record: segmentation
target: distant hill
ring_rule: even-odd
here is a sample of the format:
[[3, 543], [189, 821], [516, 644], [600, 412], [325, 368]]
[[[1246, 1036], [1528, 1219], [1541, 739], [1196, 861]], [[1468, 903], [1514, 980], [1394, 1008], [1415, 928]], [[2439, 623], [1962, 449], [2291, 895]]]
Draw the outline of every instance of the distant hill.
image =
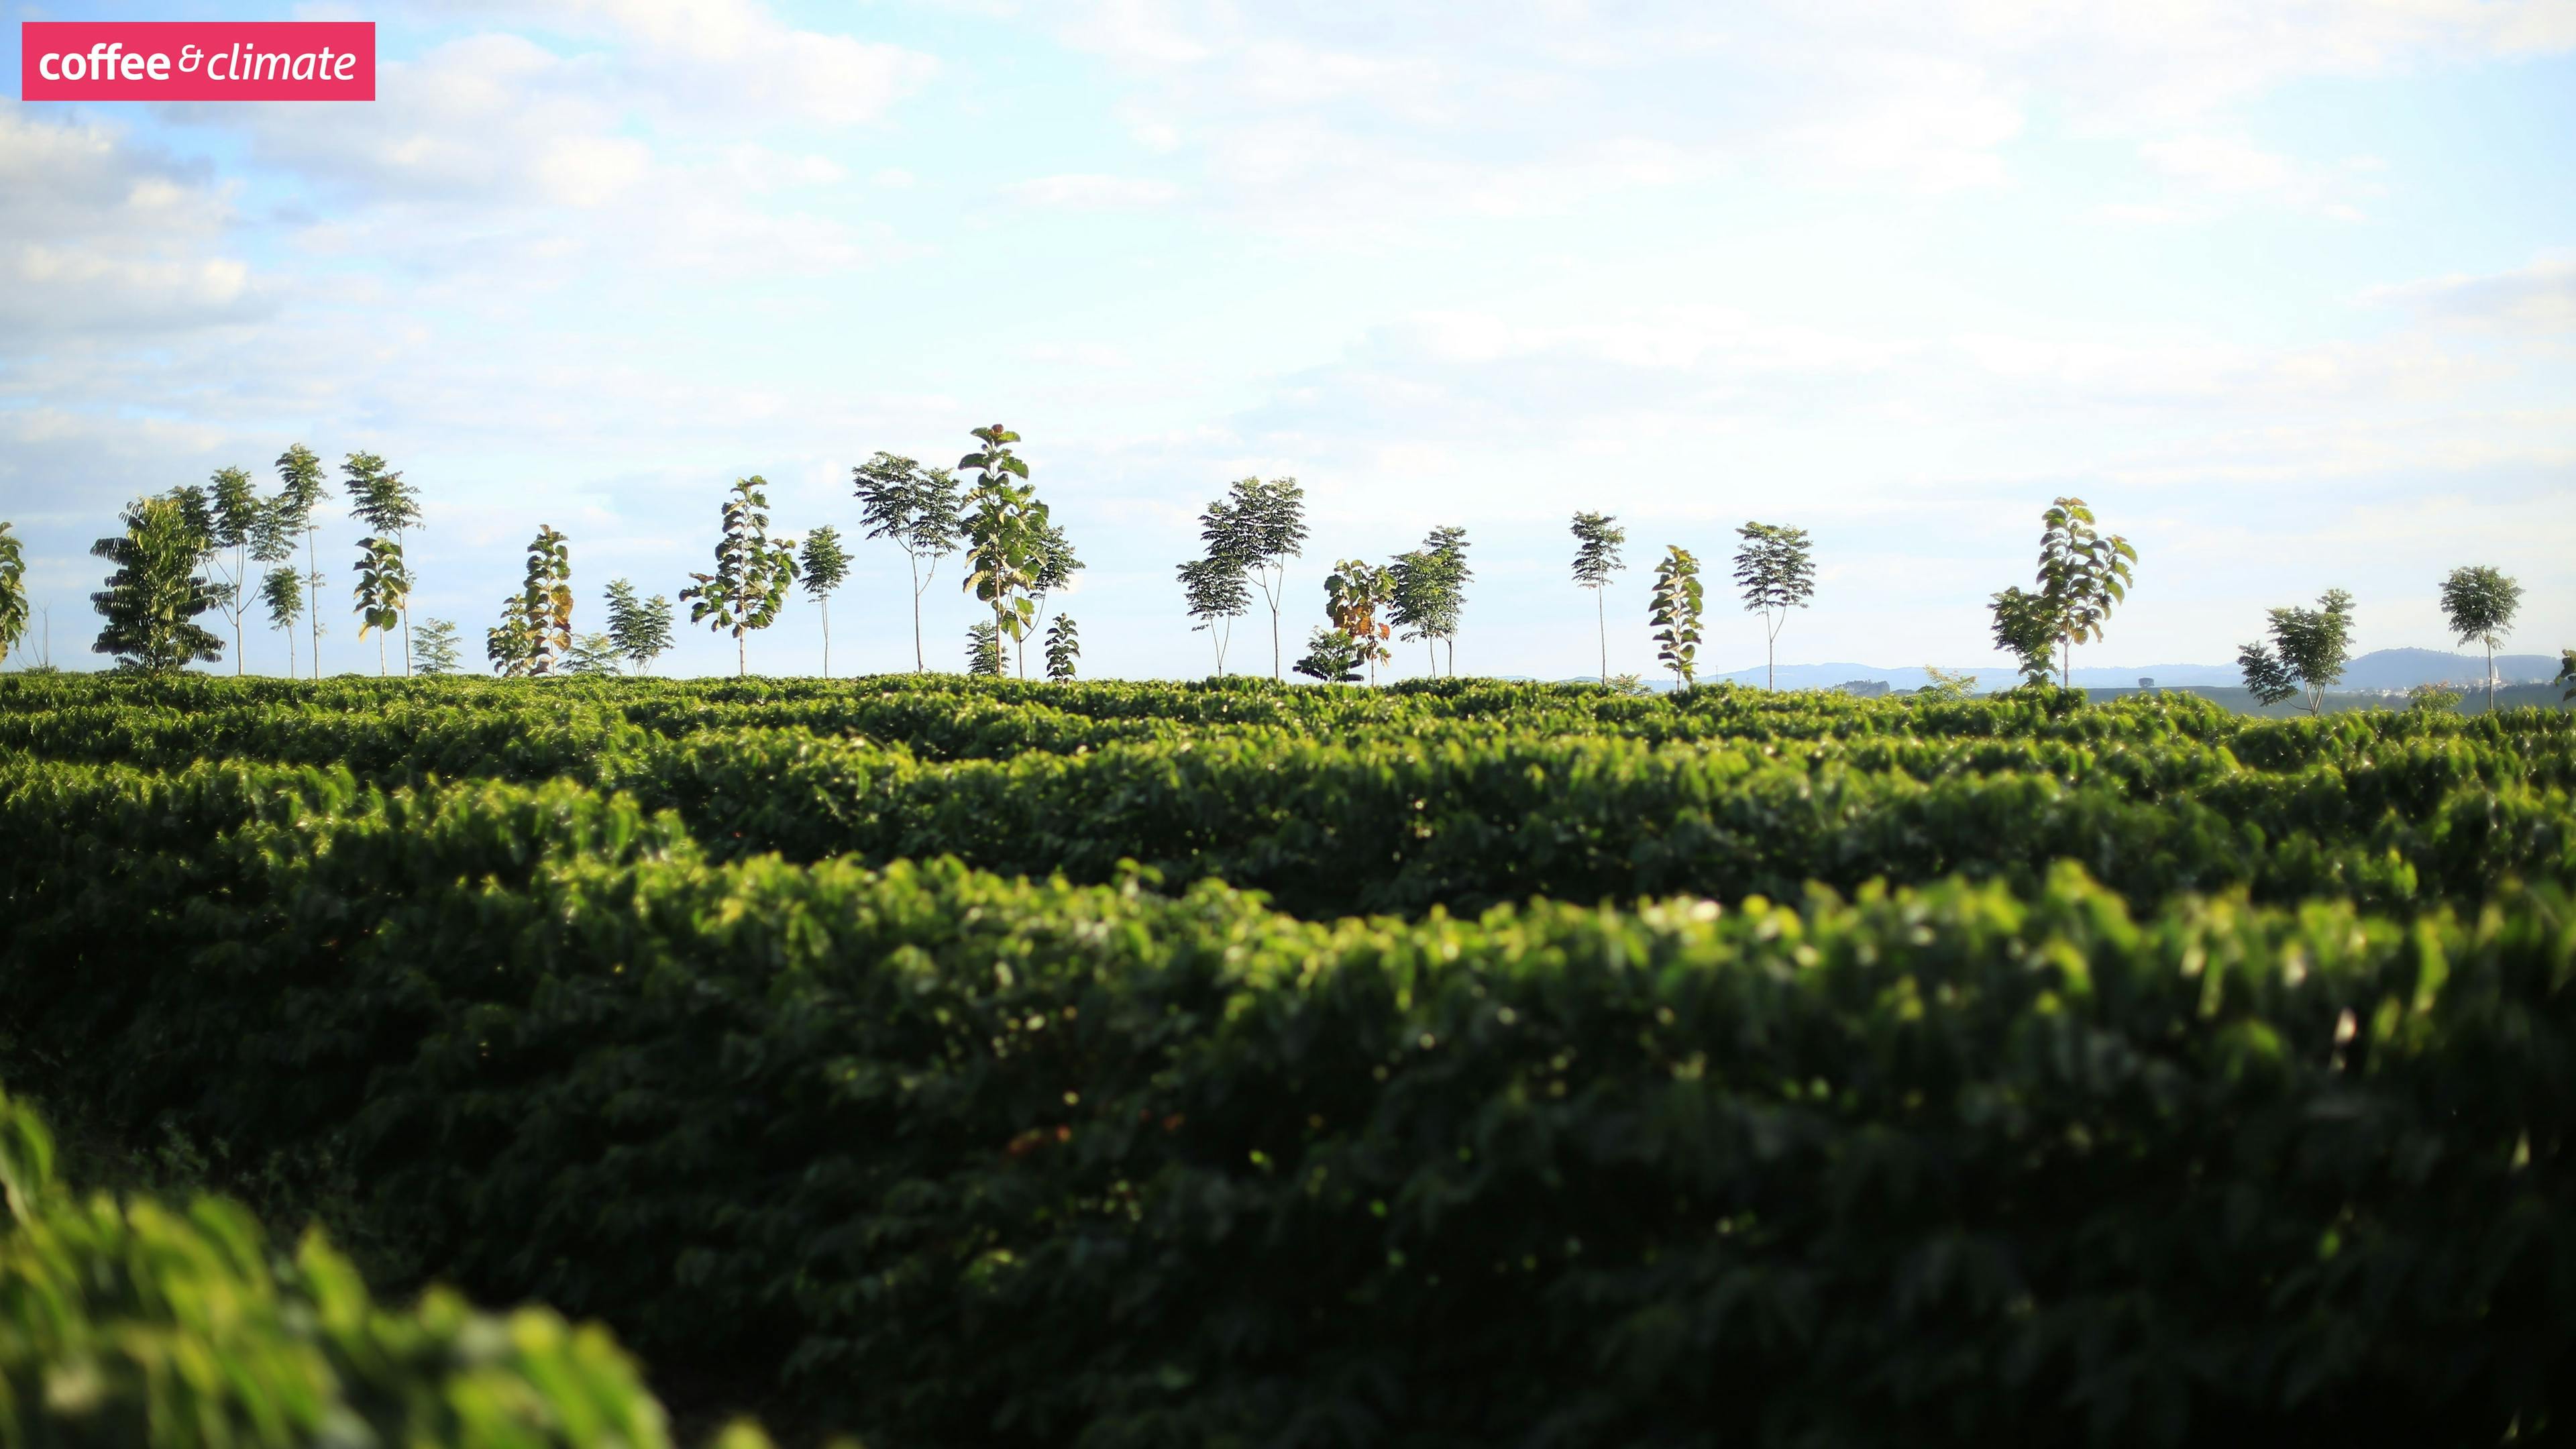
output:
[[[2403, 690], [2419, 683], [2484, 685], [2484, 656], [2407, 648], [2376, 650], [2355, 658], [2337, 688], [2342, 691]], [[2241, 687], [2243, 671], [2232, 662], [2223, 664], [2078, 665], [2072, 672], [2072, 683], [2089, 688], [2133, 688], [2145, 677], [2162, 687]], [[1831, 688], [1853, 682], [1885, 682], [1893, 692], [1912, 691], [1929, 682], [1921, 666], [1888, 667], [1845, 662], [1816, 664], [1780, 664], [1776, 671], [1777, 686], [1784, 689]], [[2499, 680], [2505, 684], [2549, 681], [2558, 673], [2559, 661], [2555, 655], [2499, 654], [2495, 662]], [[2018, 674], [2007, 664], [1960, 666], [1955, 672], [1977, 675], [1981, 692], [2011, 686]], [[1765, 671], [1757, 666], [1703, 678], [1759, 686]], [[1647, 676], [1646, 684], [1668, 688], [1669, 676]]]
[[[2404, 689], [2420, 683], [2484, 686], [2487, 665], [2483, 656], [2424, 649], [2385, 649], [2358, 656], [2339, 684], [2343, 690]], [[2494, 661], [2498, 680], [2506, 684], [2548, 681], [2556, 676], [2561, 661], [2556, 656], [2535, 654], [2499, 654]]]
[[[2369, 688], [2410, 688], [2421, 683], [2448, 683], [2454, 687], [2486, 684], [2486, 655], [2454, 655], [2444, 650], [2371, 650], [2355, 660], [2336, 686], [2341, 691], [2365, 691]], [[2075, 665], [2074, 682], [2085, 688], [2136, 688], [2143, 677], [2162, 688], [2193, 686], [2241, 687], [2245, 670], [2227, 665]], [[1896, 695], [1932, 683], [1920, 665], [1779, 665], [1776, 678], [1781, 688], [1823, 688], [1880, 680]], [[2556, 655], [2496, 655], [2496, 677], [2503, 683], [2539, 683], [2559, 675]], [[1979, 692], [2010, 686], [2017, 676], [2011, 665], [1961, 665], [1954, 673], [1974, 673]], [[1762, 683], [1762, 664], [1704, 679], [1735, 683]], [[1649, 686], [1669, 686], [1670, 676], [1645, 676]]]

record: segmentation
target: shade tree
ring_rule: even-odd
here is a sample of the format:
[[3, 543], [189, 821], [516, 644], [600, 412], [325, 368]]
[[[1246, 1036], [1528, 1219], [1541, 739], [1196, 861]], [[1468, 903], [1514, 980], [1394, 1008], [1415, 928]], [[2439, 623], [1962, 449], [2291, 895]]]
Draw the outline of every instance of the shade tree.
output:
[[923, 469], [915, 460], [881, 451], [853, 469], [854, 489], [862, 505], [862, 519], [868, 539], [885, 538], [905, 551], [911, 569], [916, 670], [926, 669], [921, 640], [920, 599], [935, 575], [938, 560], [963, 546], [964, 532], [960, 486], [951, 469]]
[[1612, 574], [1626, 567], [1622, 553], [1626, 536], [1612, 515], [1580, 511], [1573, 515], [1571, 531], [1578, 544], [1573, 564], [1573, 576], [1577, 586], [1596, 593], [1596, 628], [1600, 650], [1601, 681], [1606, 685], [1609, 680], [1606, 651], [1606, 607], [1604, 595]]
[[2035, 591], [2009, 588], [1991, 599], [1996, 643], [2019, 658], [2027, 682], [2046, 682], [2052, 654], [2061, 686], [2071, 687], [2071, 651], [2076, 643], [2100, 640], [2108, 618], [2132, 582], [2137, 552], [2122, 536], [2101, 534], [2094, 515], [2082, 498], [2060, 496], [2045, 513]]
[[1397, 556], [1388, 567], [1391, 587], [1389, 618], [1404, 638], [1425, 640], [1434, 675], [1440, 672], [1436, 646], [1446, 645], [1450, 675], [1454, 676], [1454, 642], [1463, 612], [1465, 589], [1474, 576], [1467, 562], [1468, 539], [1463, 527], [1447, 526], [1432, 529], [1418, 549]]
[[1766, 636], [1766, 689], [1776, 687], [1776, 643], [1790, 609], [1807, 607], [1815, 591], [1814, 566], [1807, 531], [1750, 521], [1737, 530], [1740, 543], [1735, 559], [1734, 575], [1746, 611], [1762, 617]]
[[[261, 567], [257, 593], [273, 627], [283, 633], [289, 646], [289, 678], [296, 677], [296, 651], [293, 629], [278, 624], [279, 610], [273, 591], [277, 588], [276, 577], [281, 572], [287, 576], [286, 588], [300, 593], [307, 586], [303, 574], [291, 567], [302, 527], [288, 491], [284, 490], [260, 501], [250, 534], [249, 561]], [[301, 601], [286, 614], [290, 621], [300, 618], [304, 611]]]
[[1358, 683], [1362, 677], [1359, 671], [1362, 662], [1360, 642], [1339, 628], [1318, 625], [1311, 631], [1306, 652], [1293, 666], [1294, 672], [1328, 683]]
[[457, 674], [461, 664], [459, 629], [452, 621], [432, 618], [425, 619], [417, 634], [414, 646], [416, 672], [426, 678]]
[[323, 462], [309, 447], [297, 442], [280, 455], [275, 464], [281, 486], [270, 505], [274, 513], [273, 525], [290, 538], [301, 536], [307, 561], [303, 583], [309, 597], [304, 612], [309, 625], [314, 677], [319, 678], [318, 641], [323, 629], [319, 597], [325, 578], [318, 564], [318, 522], [315, 515], [320, 503], [330, 495]]
[[2451, 571], [2441, 586], [2441, 605], [2454, 638], [2461, 643], [2482, 643], [2486, 652], [2489, 713], [2494, 711], [2496, 686], [2494, 653], [2509, 632], [2519, 607], [2523, 590], [2518, 582], [2491, 566], [2464, 566]]
[[219, 660], [223, 641], [195, 621], [215, 606], [216, 585], [199, 571], [207, 549], [207, 535], [180, 499], [165, 495], [135, 500], [123, 513], [124, 533], [95, 541], [91, 553], [116, 565], [103, 589], [90, 595], [93, 606], [105, 621], [92, 652], [116, 656], [118, 669], [158, 673], [179, 671], [190, 662]]
[[[359, 540], [359, 554], [354, 567], [356, 583], [352, 593], [362, 641], [373, 631], [378, 639], [380, 677], [387, 672], [384, 641], [387, 634], [400, 622], [406, 612], [411, 586], [401, 547], [390, 537], [370, 536]], [[410, 671], [408, 632], [406, 627], [406, 674]]]
[[[246, 671], [246, 656], [243, 638], [243, 618], [253, 604], [256, 591], [250, 580], [250, 548], [259, 536], [266, 508], [249, 471], [235, 466], [215, 470], [205, 490], [205, 521], [212, 562], [219, 572], [216, 607], [232, 625], [237, 676]], [[220, 554], [228, 550], [232, 557], [226, 562]]]
[[612, 581], [606, 591], [609, 632], [619, 655], [632, 663], [639, 672], [647, 672], [653, 660], [671, 648], [674, 641], [673, 609], [669, 600], [660, 594], [641, 599], [630, 580], [622, 578]]
[[828, 607], [829, 596], [846, 580], [851, 559], [842, 546], [836, 528], [826, 525], [814, 529], [805, 539], [799, 558], [801, 586], [817, 604], [820, 611], [823, 643], [823, 678], [831, 678], [829, 654], [830, 638]]
[[1701, 640], [1701, 623], [1704, 598], [1697, 560], [1691, 553], [1675, 544], [1658, 564], [1650, 604], [1650, 623], [1658, 650], [1658, 661], [1673, 671], [1680, 686], [1687, 689], [1695, 683], [1697, 648]]
[[1378, 616], [1391, 605], [1393, 583], [1387, 571], [1360, 559], [1339, 560], [1325, 581], [1326, 611], [1332, 627], [1351, 641], [1353, 660], [1368, 667], [1370, 683], [1375, 683], [1377, 666], [1393, 658], [1386, 642], [1393, 634], [1392, 626]]
[[1286, 561], [1299, 556], [1309, 536], [1305, 520], [1304, 491], [1292, 476], [1265, 481], [1250, 476], [1230, 484], [1228, 496], [1202, 516], [1202, 536], [1211, 557], [1223, 554], [1236, 559], [1249, 582], [1260, 590], [1271, 615], [1274, 656], [1274, 680], [1283, 677], [1279, 625]]
[[961, 457], [958, 468], [979, 475], [967, 495], [965, 521], [967, 575], [962, 587], [991, 609], [997, 649], [1007, 646], [1017, 651], [1032, 630], [1037, 608], [1035, 594], [1047, 562], [1050, 523], [1047, 506], [1037, 498], [1026, 463], [1010, 449], [1021, 436], [1000, 423], [972, 430], [982, 447]]
[[21, 542], [13, 533], [9, 523], [0, 520], [0, 661], [4, 661], [24, 636], [29, 615], [29, 600], [24, 581], [25, 567]]
[[550, 526], [542, 526], [527, 548], [521, 590], [504, 601], [502, 622], [487, 632], [487, 656], [498, 674], [516, 679], [551, 676], [571, 647], [573, 607], [567, 537]]
[[260, 595], [272, 629], [282, 633], [289, 645], [289, 679], [295, 678], [295, 626], [303, 611], [305, 603], [304, 580], [293, 566], [281, 564], [268, 570], [262, 577]]
[[[342, 468], [353, 517], [370, 529], [370, 536], [360, 541], [362, 569], [372, 566], [381, 578], [391, 578], [396, 586], [372, 590], [379, 614], [389, 612], [402, 622], [406, 675], [412, 668], [408, 607], [412, 576], [405, 549], [408, 531], [422, 523], [424, 517], [417, 489], [379, 455], [368, 452], [347, 453]], [[361, 583], [362, 639], [369, 630], [364, 620], [371, 591]], [[375, 624], [380, 633], [389, 624]], [[383, 668], [380, 636], [380, 674]]]
[[1181, 563], [1176, 569], [1188, 614], [1194, 619], [1193, 632], [1208, 632], [1214, 649], [1218, 676], [1225, 675], [1225, 659], [1230, 640], [1231, 622], [1248, 612], [1252, 594], [1239, 560], [1229, 555], [1214, 555]]
[[693, 585], [679, 591], [678, 598], [691, 602], [691, 623], [705, 622], [713, 632], [730, 632], [737, 642], [738, 677], [747, 675], [747, 634], [773, 624], [798, 573], [792, 540], [770, 538], [766, 479], [756, 475], [736, 480], [720, 508], [720, 535], [714, 547], [714, 572], [692, 573]]
[[600, 631], [574, 636], [565, 657], [563, 673], [569, 676], [588, 677], [615, 677], [620, 673], [618, 663], [620, 657], [614, 639], [606, 632]]
[[2342, 589], [2330, 589], [2318, 599], [2318, 608], [2281, 607], [2268, 610], [2269, 641], [2254, 641], [2241, 647], [2238, 659], [2250, 694], [2267, 706], [2305, 691], [2306, 708], [2312, 716], [2321, 714], [2323, 693], [2341, 679], [2349, 660], [2353, 597]]

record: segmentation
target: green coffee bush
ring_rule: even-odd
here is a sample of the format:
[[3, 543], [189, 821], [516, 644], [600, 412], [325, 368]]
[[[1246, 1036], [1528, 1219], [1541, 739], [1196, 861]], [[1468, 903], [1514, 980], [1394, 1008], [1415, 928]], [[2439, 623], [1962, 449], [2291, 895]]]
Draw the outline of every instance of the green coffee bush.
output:
[[287, 821], [220, 842], [232, 884], [174, 914], [100, 896], [88, 954], [14, 952], [0, 978], [27, 1034], [59, 1043], [54, 1083], [142, 1123], [174, 1115], [229, 1141], [342, 1142], [367, 1187], [370, 1222], [473, 1291], [604, 1317], [649, 1354], [750, 1376], [888, 1444], [1266, 1442], [1875, 1442], [1896, 1422], [1914, 1443], [2170, 1443], [2247, 1424], [2281, 1438], [2482, 1442], [2555, 1423], [2576, 1356], [2576, 1198], [2565, 1134], [2576, 1113], [2576, 934], [2563, 893], [2506, 888], [2466, 917], [2182, 899], [2142, 916], [2068, 869], [2021, 894], [1991, 884], [1624, 911], [1541, 904], [1459, 920], [1300, 922], [1211, 883], [1183, 893], [1006, 881], [960, 868], [707, 861], [677, 826], [576, 787], [483, 785], [356, 815]]

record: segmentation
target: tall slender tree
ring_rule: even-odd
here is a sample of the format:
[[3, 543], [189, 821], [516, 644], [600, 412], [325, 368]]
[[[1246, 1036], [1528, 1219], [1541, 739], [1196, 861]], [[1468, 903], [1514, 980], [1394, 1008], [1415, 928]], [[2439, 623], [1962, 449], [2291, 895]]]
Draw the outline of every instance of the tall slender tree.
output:
[[1209, 632], [1215, 652], [1218, 677], [1223, 677], [1232, 621], [1248, 611], [1251, 595], [1240, 560], [1230, 555], [1214, 554], [1178, 565], [1176, 572], [1183, 588], [1187, 611], [1196, 621], [1192, 630]]
[[2464, 566], [2451, 571], [2441, 586], [2441, 604], [2452, 632], [2459, 643], [2481, 642], [2486, 650], [2489, 713], [2494, 713], [2496, 689], [2494, 654], [2513, 624], [2523, 592], [2519, 583], [2491, 566]]
[[[411, 586], [400, 546], [390, 538], [371, 536], [360, 540], [360, 553], [355, 568], [357, 583], [352, 593], [362, 641], [372, 630], [379, 640], [379, 677], [388, 673], [384, 641], [406, 612]], [[410, 671], [408, 634], [406, 625], [406, 677]]]
[[10, 523], [0, 520], [0, 662], [4, 662], [24, 636], [29, 615], [29, 602], [24, 580], [25, 569], [21, 541], [12, 533]]
[[1252, 476], [1230, 484], [1228, 497], [1202, 515], [1202, 536], [1210, 558], [1222, 555], [1234, 558], [1251, 584], [1260, 589], [1271, 614], [1274, 654], [1274, 680], [1283, 679], [1279, 619], [1287, 560], [1300, 556], [1309, 532], [1305, 524], [1304, 491], [1292, 476], [1265, 481]]
[[303, 610], [305, 597], [302, 578], [291, 565], [281, 565], [267, 571], [262, 578], [261, 597], [267, 611], [271, 627], [284, 635], [289, 645], [289, 679], [296, 678], [295, 625]]
[[272, 628], [283, 633], [289, 646], [289, 679], [296, 677], [296, 647], [292, 624], [304, 613], [301, 602], [285, 612], [283, 625], [274, 591], [280, 587], [277, 576], [284, 573], [288, 592], [301, 595], [305, 580], [291, 566], [301, 525], [292, 510], [287, 494], [283, 491], [261, 502], [250, 535], [249, 561], [262, 566], [258, 594], [268, 613]]
[[1393, 633], [1391, 625], [1378, 619], [1379, 612], [1392, 604], [1393, 584], [1388, 572], [1360, 559], [1339, 560], [1325, 582], [1326, 609], [1333, 628], [1352, 641], [1352, 659], [1368, 666], [1370, 683], [1375, 684], [1377, 666], [1393, 658], [1385, 642]]
[[935, 575], [938, 560], [962, 546], [964, 535], [960, 487], [951, 469], [922, 469], [915, 460], [880, 451], [868, 462], [853, 469], [856, 494], [863, 505], [862, 518], [868, 538], [888, 538], [904, 550], [911, 565], [916, 671], [927, 669], [921, 639], [920, 598]]
[[249, 575], [249, 548], [259, 534], [265, 509], [251, 474], [243, 468], [229, 467], [215, 471], [208, 486], [210, 536], [213, 547], [233, 553], [228, 567], [219, 565], [221, 573], [219, 607], [233, 627], [237, 677], [246, 671], [246, 652], [243, 639], [243, 619], [253, 602], [254, 592]]
[[2061, 653], [2061, 686], [2071, 688], [2071, 651], [2076, 642], [2098, 641], [2114, 606], [2124, 600], [2138, 554], [2122, 536], [2100, 534], [2092, 511], [2081, 498], [2061, 497], [2043, 515], [2044, 530], [2037, 581], [2054, 617]]
[[1704, 593], [1695, 556], [1678, 546], [1668, 546], [1667, 556], [1658, 564], [1651, 601], [1650, 622], [1655, 627], [1659, 661], [1673, 670], [1681, 687], [1688, 688], [1695, 684], [1696, 650], [1700, 641]]
[[318, 566], [316, 509], [329, 494], [324, 466], [317, 454], [299, 442], [280, 455], [275, 466], [281, 481], [281, 491], [271, 499], [279, 524], [289, 536], [302, 535], [306, 550], [308, 606], [305, 611], [310, 627], [314, 677], [319, 678], [318, 641], [322, 630], [319, 593], [325, 578]]
[[528, 546], [522, 588], [503, 603], [503, 623], [487, 632], [487, 655], [497, 673], [518, 679], [550, 676], [572, 645], [573, 598], [567, 538], [550, 526], [542, 526]]
[[101, 591], [92, 594], [92, 604], [106, 621], [93, 647], [94, 652], [118, 656], [120, 670], [176, 672], [192, 661], [219, 661], [223, 641], [194, 621], [214, 606], [215, 584], [198, 572], [207, 550], [205, 533], [180, 499], [165, 496], [135, 500], [122, 515], [127, 528], [121, 536], [100, 539], [92, 546], [93, 555], [118, 565]]
[[[372, 538], [360, 541], [365, 558], [381, 578], [389, 576], [399, 580], [400, 590], [389, 594], [379, 591], [403, 626], [406, 677], [412, 672], [412, 659], [408, 612], [411, 576], [406, 553], [407, 531], [424, 520], [417, 489], [379, 455], [356, 451], [345, 456], [343, 467], [352, 515], [372, 531]], [[384, 672], [380, 638], [380, 674]]]
[[696, 584], [679, 591], [679, 599], [692, 601], [691, 622], [709, 621], [712, 630], [730, 630], [737, 642], [738, 676], [747, 675], [747, 632], [768, 628], [775, 620], [796, 577], [797, 566], [791, 540], [774, 541], [769, 537], [765, 479], [757, 475], [737, 480], [721, 508], [721, 533], [715, 549], [715, 572], [691, 574]]
[[1807, 532], [1802, 530], [1748, 521], [1738, 532], [1741, 543], [1736, 558], [1735, 576], [1747, 612], [1761, 614], [1766, 631], [1766, 689], [1776, 687], [1776, 640], [1790, 609], [1806, 607], [1814, 592], [1814, 569]]
[[[1193, 632], [1208, 631], [1216, 656], [1218, 677], [1223, 677], [1232, 621], [1249, 610], [1248, 553], [1252, 528], [1238, 519], [1238, 492], [1246, 485], [1238, 483], [1230, 493], [1211, 500], [1200, 516], [1200, 534], [1204, 550], [1203, 557], [1176, 565], [1176, 576], [1182, 587], [1186, 611], [1194, 619]], [[1258, 480], [1245, 480], [1246, 484], [1258, 485]]]
[[825, 524], [812, 531], [803, 544], [800, 558], [802, 586], [820, 609], [823, 643], [823, 676], [827, 681], [831, 676], [829, 653], [830, 641], [828, 609], [829, 596], [846, 580], [851, 559], [842, 546], [836, 529]]
[[1626, 568], [1622, 554], [1626, 534], [1611, 514], [1583, 511], [1573, 514], [1571, 531], [1578, 544], [1573, 567], [1573, 577], [1578, 586], [1596, 593], [1596, 626], [1599, 643], [1601, 680], [1605, 686], [1608, 682], [1606, 651], [1606, 609], [1603, 596], [1612, 574]]
[[997, 640], [1008, 640], [1014, 649], [1026, 641], [1036, 614], [1034, 595], [1043, 568], [1050, 524], [1048, 509], [1028, 482], [1029, 466], [1009, 449], [1021, 436], [999, 423], [972, 431], [983, 447], [962, 457], [957, 468], [979, 473], [966, 501], [967, 575], [963, 587], [992, 609]]
[[1463, 527], [1433, 528], [1420, 548], [1398, 556], [1387, 568], [1391, 589], [1390, 621], [1403, 631], [1402, 638], [1424, 640], [1434, 675], [1440, 673], [1438, 647], [1445, 643], [1449, 653], [1450, 675], [1454, 677], [1454, 641], [1463, 611], [1465, 585], [1473, 578], [1466, 561], [1467, 539]]
[[2071, 652], [2075, 643], [2101, 639], [2104, 624], [2132, 581], [2137, 552], [2122, 536], [2100, 534], [2092, 511], [2081, 498], [2061, 497], [2044, 513], [2036, 592], [2011, 587], [1993, 597], [1994, 631], [1998, 645], [2010, 650], [2021, 660], [2026, 682], [2046, 682], [2052, 655], [2061, 686], [2071, 688]]

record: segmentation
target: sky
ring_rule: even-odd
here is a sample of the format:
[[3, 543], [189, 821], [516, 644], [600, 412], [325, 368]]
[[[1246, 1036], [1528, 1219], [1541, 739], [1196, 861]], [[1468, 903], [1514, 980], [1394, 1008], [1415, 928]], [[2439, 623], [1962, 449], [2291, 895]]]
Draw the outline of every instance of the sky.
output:
[[[22, 19], [368, 19], [379, 25], [379, 99], [347, 104], [0, 104], [0, 518], [16, 524], [56, 665], [96, 668], [90, 548], [128, 500], [307, 446], [383, 454], [423, 491], [413, 617], [455, 620], [474, 662], [541, 524], [569, 535], [580, 630], [602, 628], [610, 579], [673, 595], [710, 562], [724, 490], [765, 477], [777, 530], [859, 529], [849, 470], [878, 450], [953, 464], [978, 424], [1005, 423], [1088, 568], [1058, 604], [1080, 620], [1088, 675], [1198, 678], [1214, 667], [1173, 575], [1229, 480], [1294, 476], [1308, 492], [1312, 541], [1288, 572], [1283, 652], [1294, 661], [1336, 558], [1384, 560], [1442, 524], [1467, 528], [1475, 573], [1455, 654], [1459, 672], [1565, 678], [1598, 668], [1593, 601], [1570, 580], [1572, 511], [1611, 511], [1627, 529], [1629, 568], [1607, 593], [1612, 671], [1656, 672], [1645, 616], [1653, 562], [1677, 544], [1712, 576], [1704, 672], [1761, 663], [1762, 629], [1719, 584], [1748, 519], [1810, 531], [1819, 589], [1781, 634], [1781, 660], [2008, 669], [1989, 638], [1988, 596], [2029, 579], [2050, 499], [2079, 495], [2140, 553], [2135, 589], [2077, 665], [2227, 662], [2274, 608], [2349, 589], [2359, 649], [2448, 646], [2437, 586], [2459, 564], [2498, 566], [2527, 589], [2510, 650], [2555, 653], [2576, 631], [2576, 0], [1791, 3], [1252, 3], [621, 0], [240, 8], [118, 2], [17, 8]], [[900, 551], [866, 541], [831, 609], [836, 674], [911, 667], [911, 590]], [[359, 525], [326, 504], [326, 673], [377, 667], [346, 600]], [[959, 668], [975, 609], [949, 560], [921, 599], [932, 666]], [[802, 598], [747, 651], [755, 673], [820, 669], [818, 611]], [[658, 672], [731, 672], [733, 640], [684, 625]], [[1267, 620], [1244, 621], [1228, 665], [1269, 669]], [[252, 620], [246, 667], [282, 672], [285, 642]]]

